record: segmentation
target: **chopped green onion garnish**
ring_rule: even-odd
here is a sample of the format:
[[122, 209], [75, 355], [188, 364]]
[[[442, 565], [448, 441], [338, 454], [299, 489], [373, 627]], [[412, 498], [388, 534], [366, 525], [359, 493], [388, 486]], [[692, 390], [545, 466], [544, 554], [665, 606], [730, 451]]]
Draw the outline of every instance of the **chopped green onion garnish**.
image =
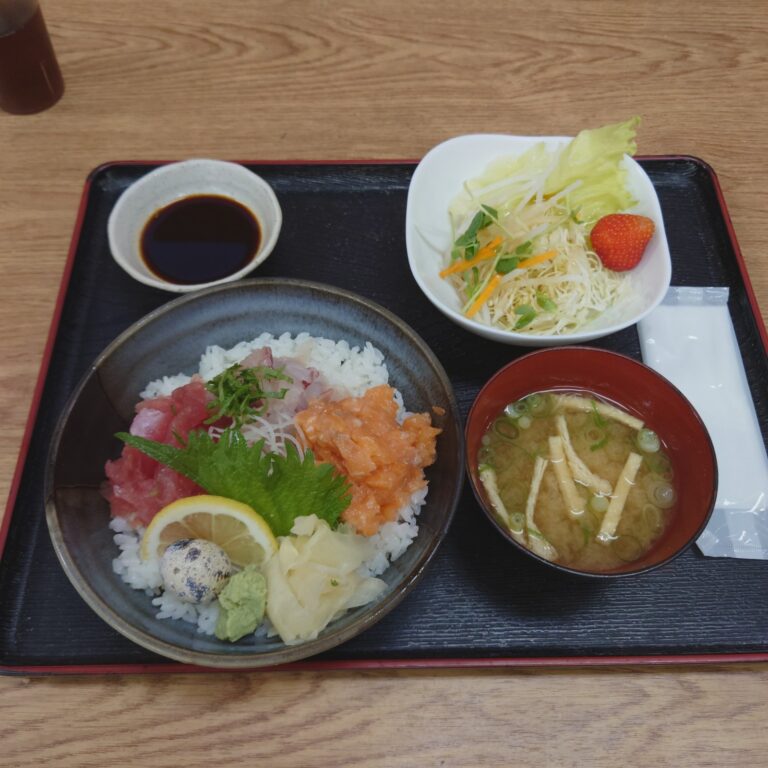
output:
[[542, 395], [535, 393], [526, 397], [525, 401], [532, 412], [538, 409], [543, 401]]
[[497, 418], [493, 425], [493, 431], [501, 437], [507, 440], [513, 440], [517, 438], [519, 434], [519, 431], [513, 421], [506, 417]]
[[624, 562], [631, 562], [637, 559], [643, 553], [644, 547], [638, 539], [631, 535], [625, 534], [610, 543], [615, 554]]
[[548, 415], [551, 411], [553, 405], [551, 396], [545, 393], [535, 393], [525, 398], [532, 416], [539, 417]]
[[645, 479], [645, 486], [646, 494], [651, 502], [658, 507], [662, 509], [668, 509], [675, 505], [676, 497], [676, 493], [674, 488], [670, 482], [660, 477], [651, 475]]
[[510, 530], [514, 533], [522, 533], [525, 527], [525, 516], [520, 512], [512, 512], [509, 517]]
[[608, 441], [609, 436], [606, 430], [596, 427], [589, 427], [584, 431], [584, 436], [590, 443], [590, 450], [594, 451], [604, 446]]
[[658, 435], [653, 431], [647, 428], [643, 428], [638, 431], [636, 439], [637, 446], [643, 453], [655, 453], [659, 451], [661, 446]]
[[601, 428], [606, 426], [607, 422], [605, 418], [601, 416], [597, 408], [597, 404], [595, 400], [592, 400], [591, 403], [593, 420], [596, 426]]
[[644, 463], [649, 467], [651, 471], [666, 479], [671, 479], [672, 475], [672, 466], [670, 461], [664, 452], [660, 451], [657, 453], [645, 455], [643, 458]]

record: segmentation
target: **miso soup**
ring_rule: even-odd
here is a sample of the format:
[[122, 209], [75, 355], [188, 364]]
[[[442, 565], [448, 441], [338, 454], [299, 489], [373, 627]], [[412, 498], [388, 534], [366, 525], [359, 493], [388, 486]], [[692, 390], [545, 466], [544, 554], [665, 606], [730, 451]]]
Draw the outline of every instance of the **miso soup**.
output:
[[491, 424], [483, 439], [477, 460], [480, 477], [496, 515], [516, 541], [543, 558], [574, 569], [599, 572], [610, 571], [642, 557], [656, 543], [670, 523], [677, 497], [671, 463], [658, 436], [633, 415], [589, 393], [579, 392], [537, 392], [507, 406]]

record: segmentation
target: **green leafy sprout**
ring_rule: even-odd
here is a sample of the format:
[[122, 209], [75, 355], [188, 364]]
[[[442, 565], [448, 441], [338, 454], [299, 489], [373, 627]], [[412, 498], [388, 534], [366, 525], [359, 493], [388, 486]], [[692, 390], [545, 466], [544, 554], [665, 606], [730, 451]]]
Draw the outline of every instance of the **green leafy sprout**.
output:
[[478, 234], [481, 230], [485, 228], [498, 219], [498, 212], [490, 206], [486, 205], [482, 205], [480, 210], [474, 216], [464, 233], [455, 240], [451, 253], [452, 261], [461, 258], [470, 259], [475, 255], [479, 247]]

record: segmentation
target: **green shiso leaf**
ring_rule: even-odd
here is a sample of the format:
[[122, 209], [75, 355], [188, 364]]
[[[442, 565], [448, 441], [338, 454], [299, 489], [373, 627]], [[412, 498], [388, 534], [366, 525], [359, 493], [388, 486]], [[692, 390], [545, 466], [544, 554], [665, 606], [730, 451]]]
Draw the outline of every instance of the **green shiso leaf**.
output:
[[226, 497], [249, 505], [265, 518], [275, 535], [288, 535], [296, 517], [314, 514], [336, 528], [341, 514], [349, 505], [351, 500], [349, 483], [331, 464], [315, 462], [312, 452], [307, 450], [302, 458], [293, 444], [286, 444], [287, 456], [263, 452], [263, 440], [250, 446], [239, 431], [227, 428], [216, 441], [205, 431], [191, 432], [180, 448], [121, 432], [116, 437], [153, 459], [188, 477], [210, 494]]

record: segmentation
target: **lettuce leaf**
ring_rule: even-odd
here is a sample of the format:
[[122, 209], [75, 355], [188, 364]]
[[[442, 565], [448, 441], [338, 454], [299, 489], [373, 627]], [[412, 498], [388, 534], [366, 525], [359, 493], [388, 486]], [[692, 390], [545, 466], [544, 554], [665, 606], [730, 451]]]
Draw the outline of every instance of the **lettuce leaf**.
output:
[[626, 172], [621, 163], [625, 154], [632, 155], [636, 150], [635, 135], [641, 118], [634, 117], [624, 122], [607, 125], [600, 128], [581, 131], [563, 150], [556, 166], [545, 181], [544, 194], [548, 196], [559, 192], [579, 180], [579, 186], [567, 195], [572, 209], [578, 211], [578, 218], [583, 221], [593, 221], [605, 215], [628, 209], [636, 203], [626, 186]]
[[522, 154], [497, 158], [479, 177], [466, 181], [463, 192], [450, 204], [449, 213], [454, 232], [460, 233], [482, 203], [498, 207], [500, 214], [512, 211], [532, 195], [531, 182], [546, 199], [576, 183], [575, 188], [566, 194], [566, 201], [579, 220], [585, 222], [595, 221], [605, 215], [627, 210], [636, 204], [626, 185], [627, 172], [621, 165], [625, 154], [632, 155], [636, 150], [635, 138], [640, 118], [634, 117], [626, 121], [593, 129], [583, 130], [557, 153], [549, 150], [543, 142], [535, 144]]

